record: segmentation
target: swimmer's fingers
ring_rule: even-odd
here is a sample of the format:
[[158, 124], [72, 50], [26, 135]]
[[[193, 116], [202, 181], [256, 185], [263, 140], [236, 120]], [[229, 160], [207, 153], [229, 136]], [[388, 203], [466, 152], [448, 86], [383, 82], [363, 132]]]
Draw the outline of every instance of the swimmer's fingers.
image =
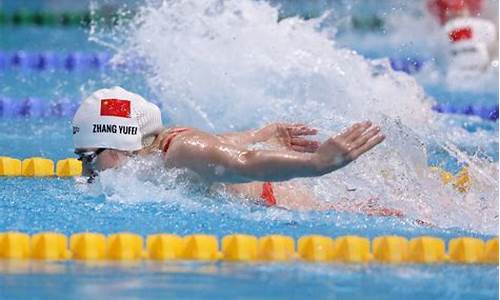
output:
[[382, 142], [385, 138], [386, 137], [382, 134], [378, 133], [358, 148], [354, 149], [355, 150], [350, 151], [349, 156], [352, 160], [354, 160], [358, 158], [358, 157], [371, 149]]
[[361, 123], [356, 123], [346, 129], [340, 133], [335, 137], [336, 139], [345, 140], [355, 131], [359, 129], [363, 124], [363, 122], [359, 122]]
[[312, 153], [316, 151], [319, 147], [320, 143], [316, 141], [307, 140], [302, 138], [292, 138], [291, 141], [291, 147], [294, 151], [301, 152], [305, 152]]
[[294, 145], [309, 147], [313, 147], [316, 149], [320, 146], [320, 142], [314, 140], [310, 140], [302, 138], [292, 138], [291, 140], [291, 144]]
[[354, 125], [357, 126], [351, 130], [350, 133], [343, 137], [347, 143], [350, 143], [354, 141], [359, 137], [364, 134], [367, 129], [371, 127], [372, 123], [369, 121], [368, 121], [360, 123]]
[[341, 139], [345, 139], [353, 130], [357, 129], [360, 125], [360, 123], [355, 123], [350, 127], [346, 129], [342, 132], [338, 134], [335, 138]]
[[358, 136], [358, 138], [354, 140], [350, 143], [350, 147], [353, 149], [356, 149], [360, 147], [367, 142], [376, 135], [380, 132], [380, 128], [377, 126], [373, 126], [364, 132], [362, 135]]
[[293, 124], [292, 126], [288, 127], [288, 132], [289, 132], [291, 136], [297, 136], [312, 135], [316, 135], [318, 131], [316, 130], [318, 129], [311, 128], [303, 124]]

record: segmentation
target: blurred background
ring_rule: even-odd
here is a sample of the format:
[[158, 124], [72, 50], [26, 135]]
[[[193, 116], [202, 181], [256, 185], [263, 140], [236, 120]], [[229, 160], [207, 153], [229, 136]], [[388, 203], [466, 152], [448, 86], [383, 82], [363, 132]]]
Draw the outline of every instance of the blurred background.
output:
[[[80, 231], [112, 232], [129, 231], [144, 235], [160, 232], [180, 234], [205, 233], [220, 237], [237, 231], [260, 236], [272, 233], [286, 234], [296, 238], [306, 234], [375, 236], [393, 234], [405, 236], [431, 235], [446, 239], [462, 235], [490, 238], [498, 233], [498, 1], [426, 0], [358, 0], [302, 1], [284, 0], [70, 1], [0, 0], [0, 155], [22, 159], [37, 156], [58, 160], [74, 156], [70, 121], [81, 100], [97, 89], [120, 85], [160, 105], [165, 125], [191, 126], [212, 132], [246, 130], [277, 121], [302, 122], [320, 130], [319, 140], [335, 134], [353, 122], [370, 119], [381, 125], [387, 136], [383, 144], [348, 167], [321, 178], [301, 180], [319, 198], [329, 201], [349, 201], [359, 199], [378, 199], [380, 205], [401, 210], [408, 218], [386, 218], [335, 212], [300, 212], [268, 208], [224, 194], [208, 194], [175, 181], [175, 174], [153, 166], [152, 162], [132, 162], [121, 169], [103, 171], [94, 187], [56, 178], [1, 178], [0, 183], [0, 232], [11, 230], [26, 232], [55, 231], [69, 235]], [[0, 288], [10, 298], [55, 298], [53, 294], [75, 286], [75, 298], [107, 299], [116, 295], [119, 299], [184, 295], [201, 298], [209, 294], [221, 299], [246, 294], [253, 298], [305, 298], [315, 294], [324, 299], [372, 296], [387, 299], [470, 298], [498, 299], [498, 266], [428, 266], [388, 267], [287, 264], [249, 266], [219, 265], [215, 268], [195, 264], [172, 269], [143, 266], [133, 269], [85, 269], [69, 264], [55, 268], [56, 277], [27, 274], [4, 281], [11, 289]], [[432, 165], [453, 181], [444, 184], [439, 172], [430, 171]], [[415, 225], [414, 219], [428, 221], [432, 226]]]

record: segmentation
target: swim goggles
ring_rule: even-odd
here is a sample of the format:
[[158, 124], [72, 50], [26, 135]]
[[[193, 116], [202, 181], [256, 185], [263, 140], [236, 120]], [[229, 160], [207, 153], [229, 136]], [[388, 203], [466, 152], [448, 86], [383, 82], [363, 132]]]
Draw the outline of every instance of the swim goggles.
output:
[[88, 175], [89, 177], [87, 180], [88, 183], [93, 183], [98, 174], [95, 166], [96, 160], [99, 154], [100, 154], [107, 149], [105, 148], [98, 148], [97, 150], [93, 151], [82, 152], [76, 151], [75, 152], [78, 156], [78, 160], [80, 160], [84, 166], [84, 170], [88, 171]]

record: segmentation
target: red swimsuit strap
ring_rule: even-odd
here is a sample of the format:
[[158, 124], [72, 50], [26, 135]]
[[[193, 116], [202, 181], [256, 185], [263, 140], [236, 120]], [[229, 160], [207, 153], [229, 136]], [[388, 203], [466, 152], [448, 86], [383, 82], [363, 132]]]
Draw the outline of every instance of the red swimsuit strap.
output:
[[263, 187], [261, 195], [261, 197], [265, 202], [268, 206], [275, 206], [276, 204], [276, 200], [271, 182], [265, 182], [262, 187]]
[[173, 139], [180, 133], [190, 130], [190, 128], [184, 128], [178, 127], [180, 128], [176, 128], [170, 129], [166, 136], [163, 138], [167, 140], [166, 141], [165, 145], [163, 148], [163, 152], [166, 154]]

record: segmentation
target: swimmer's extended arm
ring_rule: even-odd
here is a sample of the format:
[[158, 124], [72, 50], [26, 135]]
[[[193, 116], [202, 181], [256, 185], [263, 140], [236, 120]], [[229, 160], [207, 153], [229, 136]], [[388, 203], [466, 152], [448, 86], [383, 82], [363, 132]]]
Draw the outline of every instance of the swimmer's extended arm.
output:
[[316, 141], [307, 139], [306, 136], [312, 136], [317, 134], [317, 130], [309, 127], [304, 124], [272, 123], [260, 129], [243, 132], [225, 133], [220, 136], [233, 143], [239, 146], [245, 146], [258, 143], [265, 142], [283, 147], [289, 150], [301, 152], [313, 152], [317, 150], [320, 144]]
[[172, 141], [166, 159], [167, 167], [187, 168], [195, 172], [207, 180], [212, 181], [232, 183], [244, 183], [254, 181], [282, 181], [297, 177], [310, 176], [314, 171], [311, 154], [288, 151], [258, 150], [250, 150], [228, 142], [223, 138], [200, 132], [181, 135]]
[[356, 124], [343, 133], [324, 142], [315, 153], [305, 153], [289, 151], [255, 150], [249, 150], [224, 141], [224, 139], [198, 131], [180, 136], [173, 141], [167, 155], [167, 162], [169, 166], [190, 169], [208, 180], [235, 183], [240, 183], [254, 181], [282, 181], [294, 178], [320, 176], [341, 168], [382, 141], [385, 137], [379, 133], [379, 128], [371, 126], [369, 122]]
[[258, 130], [253, 130], [238, 132], [229, 132], [218, 135], [219, 136], [223, 138], [228, 142], [243, 146], [249, 145], [257, 143], [262, 142], [258, 134], [259, 130], [257, 129]]

